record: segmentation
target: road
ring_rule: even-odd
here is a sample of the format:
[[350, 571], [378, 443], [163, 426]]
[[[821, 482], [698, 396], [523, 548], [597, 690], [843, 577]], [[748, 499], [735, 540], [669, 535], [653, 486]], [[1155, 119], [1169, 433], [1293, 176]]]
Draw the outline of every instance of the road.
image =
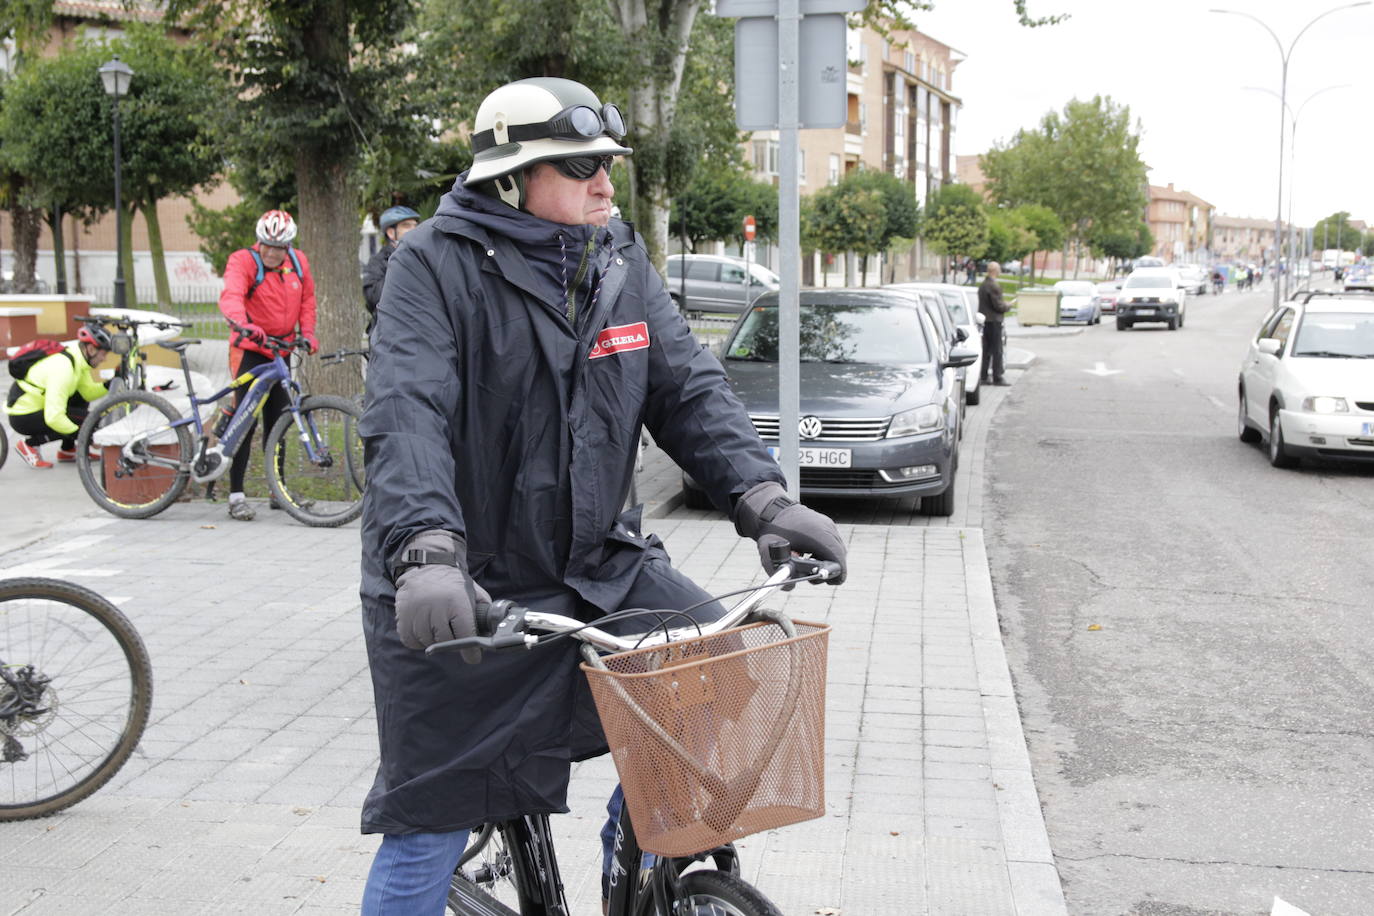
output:
[[1272, 300], [1263, 292], [1193, 298], [1185, 329], [1116, 331], [1110, 320], [1077, 336], [1036, 341], [1037, 364], [1013, 388], [989, 432], [985, 517], [996, 598], [1039, 793], [1071, 914], [1158, 916], [1270, 913], [1275, 895], [1311, 914], [1361, 916], [1374, 912], [1374, 652], [1369, 635], [1370, 515], [1374, 510], [1374, 468], [1272, 469], [1260, 447], [1241, 444], [1235, 433], [1236, 379], [1242, 353]]

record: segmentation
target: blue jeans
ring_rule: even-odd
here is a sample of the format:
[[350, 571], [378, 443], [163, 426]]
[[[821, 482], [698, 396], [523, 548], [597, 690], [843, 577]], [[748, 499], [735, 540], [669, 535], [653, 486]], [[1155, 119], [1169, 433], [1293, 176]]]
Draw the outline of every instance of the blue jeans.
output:
[[[422, 916], [443, 913], [452, 874], [467, 843], [469, 831], [461, 830], [448, 833], [420, 833], [384, 836], [369, 873], [362, 903], [362, 916]], [[607, 804], [608, 819], [600, 832], [603, 848], [603, 897], [608, 886], [616, 829], [623, 804], [623, 791], [618, 784]], [[653, 855], [645, 853], [641, 867], [652, 867]]]

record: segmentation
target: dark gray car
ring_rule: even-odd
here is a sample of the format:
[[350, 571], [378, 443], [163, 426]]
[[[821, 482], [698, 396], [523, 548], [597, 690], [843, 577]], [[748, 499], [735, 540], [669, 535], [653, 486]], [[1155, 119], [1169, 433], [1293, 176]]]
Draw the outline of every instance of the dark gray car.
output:
[[[875, 289], [821, 290], [800, 292], [800, 488], [803, 495], [873, 498], [919, 495], [924, 513], [945, 516], [953, 512], [961, 395], [955, 371], [977, 359], [973, 352], [959, 347], [950, 352], [925, 309], [912, 295]], [[737, 323], [722, 348], [723, 361], [731, 386], [742, 400], [758, 432], [776, 455], [779, 428], [777, 294], [764, 294]], [[685, 502], [691, 508], [706, 508], [704, 494], [685, 478]]]

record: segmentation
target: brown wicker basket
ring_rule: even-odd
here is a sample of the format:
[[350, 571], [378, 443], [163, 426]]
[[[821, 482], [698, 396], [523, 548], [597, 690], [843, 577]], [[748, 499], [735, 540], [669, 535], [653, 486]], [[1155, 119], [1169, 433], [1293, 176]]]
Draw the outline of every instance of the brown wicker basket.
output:
[[824, 812], [824, 700], [829, 626], [796, 621], [797, 636], [789, 639], [775, 623], [760, 623], [657, 647], [635, 650], [604, 657], [605, 670], [584, 664], [641, 847], [656, 854], [680, 856], [701, 852], [750, 834], [822, 816]]

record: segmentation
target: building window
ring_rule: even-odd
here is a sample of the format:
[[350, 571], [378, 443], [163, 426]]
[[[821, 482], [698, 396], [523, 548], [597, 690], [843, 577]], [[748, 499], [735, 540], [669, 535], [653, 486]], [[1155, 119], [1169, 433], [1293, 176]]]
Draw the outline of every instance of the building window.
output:
[[778, 141], [772, 140], [754, 140], [753, 145], [753, 164], [755, 172], [767, 176], [778, 175]]
[[839, 181], [840, 177], [841, 159], [838, 154], [829, 154], [828, 160], [827, 181], [827, 185], [836, 185]]
[[804, 185], [807, 183], [806, 172], [806, 150], [803, 148], [798, 148], [798, 178], [799, 184]]
[[891, 56], [891, 43], [890, 39], [885, 38], [883, 42], [883, 58], [885, 61]]
[[904, 58], [904, 67], [907, 72], [914, 74], [916, 65], [915, 58], [915, 54], [910, 51], [906, 51]]
[[866, 133], [867, 129], [867, 104], [864, 102], [860, 102], [859, 109], [859, 121], [861, 133]]

